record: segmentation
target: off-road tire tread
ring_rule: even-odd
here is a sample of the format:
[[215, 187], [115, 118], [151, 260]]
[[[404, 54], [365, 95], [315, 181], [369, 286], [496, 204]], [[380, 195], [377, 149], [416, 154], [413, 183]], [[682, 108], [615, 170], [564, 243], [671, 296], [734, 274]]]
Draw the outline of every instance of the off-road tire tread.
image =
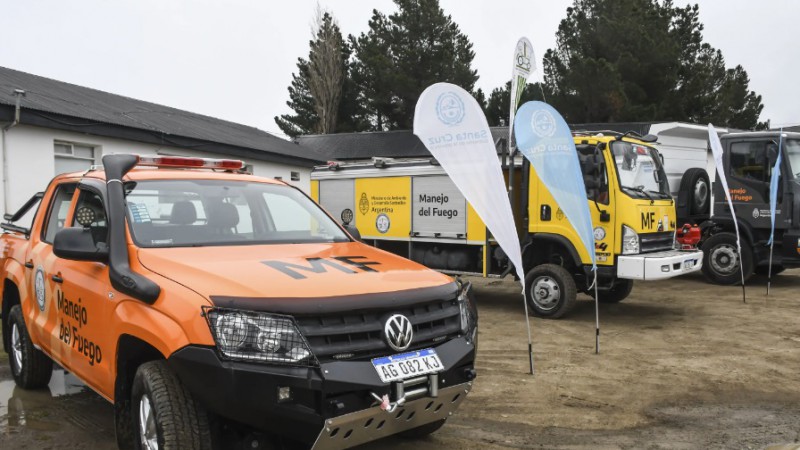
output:
[[[528, 303], [530, 311], [533, 315], [544, 318], [557, 319], [562, 317], [571, 311], [576, 306], [577, 289], [573, 277], [565, 268], [555, 264], [541, 264], [530, 270], [526, 276], [525, 283], [525, 287], [528, 298]], [[536, 277], [545, 274], [555, 278], [562, 289], [562, 306], [551, 312], [543, 313], [537, 310], [531, 297], [530, 285]]]
[[175, 375], [167, 366], [165, 360], [147, 362], [141, 365], [137, 371], [134, 381], [132, 406], [131, 415], [134, 417], [137, 449], [141, 446], [139, 432], [138, 415], [139, 399], [144, 392], [150, 395], [151, 406], [156, 416], [157, 427], [160, 432], [160, 447], [164, 450], [211, 450], [211, 436], [207, 413]]
[[19, 375], [16, 375], [14, 369], [13, 354], [9, 354], [9, 363], [11, 366], [12, 375], [17, 385], [24, 389], [38, 389], [47, 386], [52, 375], [53, 361], [45, 354], [34, 347], [29, 335], [24, 319], [20, 305], [15, 305], [10, 311], [7, 326], [11, 329], [11, 324], [15, 322], [19, 330], [22, 341], [23, 366]]

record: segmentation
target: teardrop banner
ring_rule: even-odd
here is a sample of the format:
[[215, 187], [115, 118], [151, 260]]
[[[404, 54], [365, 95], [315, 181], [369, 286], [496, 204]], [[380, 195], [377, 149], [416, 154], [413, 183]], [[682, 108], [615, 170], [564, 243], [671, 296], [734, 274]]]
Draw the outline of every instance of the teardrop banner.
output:
[[577, 233], [592, 261], [592, 268], [594, 275], [596, 326], [596, 353], [599, 353], [599, 307], [597, 297], [597, 283], [596, 260], [591, 213], [589, 209], [584, 181], [571, 131], [563, 118], [552, 106], [540, 101], [530, 101], [521, 106], [516, 116], [514, 129], [518, 149], [528, 159], [540, 180], [547, 188], [566, 217]]
[[[458, 86], [447, 83], [437, 83], [428, 87], [421, 95], [416, 105], [414, 120], [414, 134], [418, 136], [488, 228], [513, 265], [524, 289], [525, 277], [520, 245], [510, 204], [505, 188], [503, 175], [490, 129], [483, 111], [471, 94]], [[528, 321], [528, 340], [530, 369], [533, 374], [532, 340]], [[525, 313], [528, 320], [527, 302], [525, 302]]]
[[[709, 144], [711, 148], [717, 171], [717, 177], [723, 188], [731, 213], [731, 217], [735, 219], [736, 215], [725, 173], [723, 161], [723, 149], [718, 134], [713, 125], [709, 122], [708, 127]], [[743, 302], [746, 302], [746, 295], [743, 263], [742, 262], [740, 236], [738, 224], [738, 220], [733, 220], [735, 230], [737, 246], [737, 252], [740, 267], [743, 299]]]

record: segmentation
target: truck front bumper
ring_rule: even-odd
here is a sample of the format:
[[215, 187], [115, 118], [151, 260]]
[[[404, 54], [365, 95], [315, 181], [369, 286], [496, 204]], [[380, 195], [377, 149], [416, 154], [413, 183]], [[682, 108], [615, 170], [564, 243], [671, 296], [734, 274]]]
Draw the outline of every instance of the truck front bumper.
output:
[[[196, 399], [207, 409], [223, 418], [302, 443], [314, 449], [341, 449], [365, 443], [446, 418], [459, 407], [471, 388], [475, 376], [474, 365], [475, 346], [463, 338], [456, 338], [434, 347], [446, 369], [423, 381], [406, 380], [408, 384], [415, 383], [413, 397], [411, 385], [404, 388], [409, 400], [389, 412], [383, 410], [371, 394], [387, 395], [392, 402], [397, 400], [399, 383], [382, 383], [370, 361], [336, 361], [323, 363], [318, 367], [290, 367], [222, 360], [213, 347], [189, 346], [177, 351], [168, 358], [169, 365]], [[289, 398], [279, 398], [279, 392], [289, 390]]]
[[657, 280], [666, 279], [698, 271], [701, 269], [703, 261], [703, 252], [698, 250], [669, 250], [665, 251], [635, 255], [619, 256], [617, 262], [617, 278], [637, 280]]

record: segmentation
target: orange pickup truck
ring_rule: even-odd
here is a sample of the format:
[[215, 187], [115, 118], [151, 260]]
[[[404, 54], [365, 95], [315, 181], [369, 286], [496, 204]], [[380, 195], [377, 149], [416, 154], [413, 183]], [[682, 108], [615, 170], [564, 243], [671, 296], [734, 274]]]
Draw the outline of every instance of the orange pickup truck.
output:
[[[48, 384], [54, 361], [114, 405], [117, 441], [120, 448], [158, 449], [271, 448], [287, 445], [318, 449], [347, 448], [390, 435], [423, 436], [437, 430], [460, 405], [473, 385], [478, 313], [468, 285], [407, 260], [361, 243], [357, 230], [341, 227], [303, 192], [285, 183], [246, 174], [241, 161], [109, 154], [103, 158], [103, 168], [59, 176], [2, 224], [2, 340], [17, 385], [32, 389]], [[29, 228], [18, 223], [33, 207], [37, 210]]]

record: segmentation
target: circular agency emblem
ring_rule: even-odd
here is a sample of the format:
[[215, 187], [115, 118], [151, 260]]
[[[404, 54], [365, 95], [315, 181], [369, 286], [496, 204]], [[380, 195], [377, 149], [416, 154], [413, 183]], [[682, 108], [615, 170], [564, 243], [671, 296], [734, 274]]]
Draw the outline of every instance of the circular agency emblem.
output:
[[362, 215], [366, 215], [369, 210], [369, 200], [368, 200], [366, 192], [364, 192], [361, 196], [359, 202], [359, 210]]
[[344, 225], [346, 225], [352, 222], [354, 217], [353, 211], [351, 209], [347, 208], [342, 211], [340, 215], [341, 220]]
[[404, 351], [410, 346], [413, 336], [413, 328], [411, 322], [406, 316], [399, 314], [394, 314], [386, 322], [384, 328], [384, 332], [387, 344], [396, 351]]
[[556, 130], [556, 120], [550, 112], [546, 110], [539, 110], [534, 112], [531, 119], [531, 125], [534, 132], [540, 137], [552, 137]]
[[759, 208], [754, 208], [753, 213], [752, 211], [752, 216], [755, 220], [756, 219], [760, 217], [760, 213], [758, 209]]
[[606, 232], [604, 228], [599, 226], [594, 228], [593, 233], [594, 239], [597, 241], [602, 241], [606, 236]]
[[563, 220], [565, 215], [564, 214], [563, 210], [560, 208], [558, 208], [556, 214], [556, 216], [559, 221]]
[[36, 298], [40, 311], [44, 311], [45, 307], [46, 294], [45, 285], [45, 278], [44, 271], [43, 267], [39, 266], [37, 270], [35, 275], [34, 286]]
[[387, 233], [391, 225], [389, 217], [385, 214], [379, 214], [376, 219], [376, 229], [381, 233]]
[[442, 123], [450, 126], [459, 124], [463, 119], [465, 115], [465, 109], [464, 104], [460, 97], [455, 92], [446, 92], [439, 95], [436, 104], [436, 110], [437, 116]]

